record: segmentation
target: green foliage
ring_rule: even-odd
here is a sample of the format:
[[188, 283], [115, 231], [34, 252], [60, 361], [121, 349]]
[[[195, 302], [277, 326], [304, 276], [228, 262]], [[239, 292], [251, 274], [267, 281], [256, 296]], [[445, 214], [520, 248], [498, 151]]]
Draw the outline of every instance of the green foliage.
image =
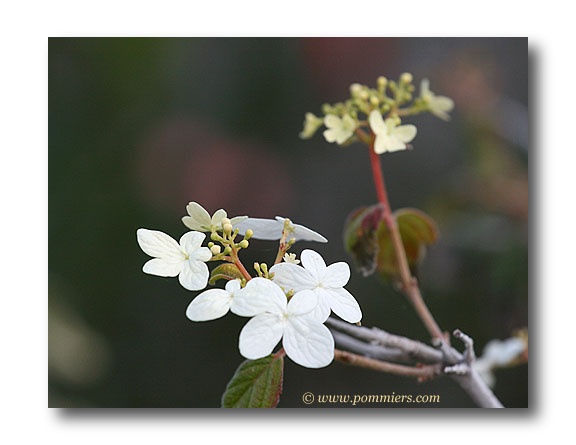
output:
[[235, 279], [243, 279], [243, 276], [239, 269], [233, 264], [227, 263], [223, 263], [218, 266], [212, 270], [209, 281], [209, 285], [213, 285], [220, 279], [224, 279], [228, 281]]
[[[387, 279], [398, 277], [398, 268], [393, 245], [386, 223], [382, 219], [382, 208], [380, 204], [357, 210], [351, 214], [346, 223], [344, 237], [346, 250], [352, 255], [360, 271], [366, 276], [370, 275], [377, 270], [381, 277]], [[428, 215], [420, 210], [409, 208], [405, 208], [394, 211], [393, 216], [396, 220], [409, 264], [412, 268], [420, 263], [426, 253], [426, 246], [433, 244], [437, 240], [438, 231], [434, 220]]]
[[234, 375], [228, 384], [222, 398], [222, 408], [272, 408], [277, 406], [282, 391], [284, 359], [280, 356], [270, 355], [270, 356], [255, 360], [247, 360], [241, 363]]

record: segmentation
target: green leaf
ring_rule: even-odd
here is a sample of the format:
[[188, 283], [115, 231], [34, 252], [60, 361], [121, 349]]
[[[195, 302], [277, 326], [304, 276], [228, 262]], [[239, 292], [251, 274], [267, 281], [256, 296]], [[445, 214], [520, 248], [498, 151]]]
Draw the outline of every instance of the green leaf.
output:
[[[421, 262], [425, 255], [427, 246], [434, 243], [437, 239], [438, 235], [438, 231], [434, 221], [429, 215], [419, 210], [410, 208], [398, 209], [393, 214], [397, 222], [409, 265], [412, 268], [416, 266]], [[399, 274], [397, 263], [392, 241], [388, 230], [384, 222], [381, 222], [377, 232], [377, 237], [379, 246], [378, 255], [377, 266], [379, 274], [384, 278], [396, 278]]]
[[242, 279], [243, 276], [239, 269], [234, 264], [228, 263], [222, 263], [212, 270], [209, 282], [210, 285], [214, 285], [219, 279], [231, 280], [236, 279]]
[[247, 360], [240, 364], [231, 380], [230, 380], [222, 397], [222, 408], [272, 408], [277, 406], [282, 391], [283, 375], [283, 366], [284, 362], [283, 357], [272, 355], [256, 360]]

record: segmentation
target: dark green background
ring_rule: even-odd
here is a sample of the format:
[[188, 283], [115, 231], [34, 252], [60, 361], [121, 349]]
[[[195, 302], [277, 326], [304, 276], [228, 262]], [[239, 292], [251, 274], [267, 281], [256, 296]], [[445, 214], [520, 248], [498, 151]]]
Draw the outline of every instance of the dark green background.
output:
[[[344, 219], [353, 208], [376, 202], [365, 146], [357, 145], [344, 148], [326, 143], [319, 134], [309, 142], [298, 139], [305, 111], [319, 112], [322, 103], [345, 99], [350, 82], [374, 83], [379, 74], [394, 78], [404, 71], [430, 78], [432, 90], [453, 97], [457, 105], [450, 124], [428, 115], [411, 120], [419, 127], [413, 151], [381, 156], [393, 207], [414, 206], [429, 212], [440, 225], [441, 239], [430, 251], [418, 275], [428, 304], [444, 330], [461, 329], [475, 338], [477, 354], [489, 339], [509, 337], [515, 329], [527, 326], [528, 286], [528, 119], [527, 39], [263, 39], [53, 38], [49, 42], [49, 404], [60, 407], [216, 407], [231, 375], [242, 359], [237, 350], [238, 334], [245, 320], [231, 315], [210, 323], [191, 323], [184, 311], [195, 294], [183, 289], [176, 280], [147, 276], [140, 271], [147, 257], [136, 244], [136, 228], [159, 229], [177, 238], [186, 230], [180, 221], [189, 200], [201, 203], [211, 212], [223, 206], [231, 215], [246, 214], [257, 217], [287, 216], [324, 234], [331, 242], [325, 245], [298, 243], [294, 252], [312, 246], [330, 263], [349, 259], [340, 241]], [[301, 393], [352, 394], [440, 394], [442, 407], [472, 407], [467, 396], [448, 379], [424, 383], [335, 364], [321, 370], [307, 370], [287, 361], [281, 407], [302, 407]], [[354, 272], [347, 288], [357, 297], [364, 311], [363, 323], [427, 341], [426, 332], [404, 299], [388, 285]], [[528, 403], [527, 365], [498, 371], [495, 391], [506, 406], [523, 407]], [[244, 262], [274, 261], [275, 243], [253, 241]]]

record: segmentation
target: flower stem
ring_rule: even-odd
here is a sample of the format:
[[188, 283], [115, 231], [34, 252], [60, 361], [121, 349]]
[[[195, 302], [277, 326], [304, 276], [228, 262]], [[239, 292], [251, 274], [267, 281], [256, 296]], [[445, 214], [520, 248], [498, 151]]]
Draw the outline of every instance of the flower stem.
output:
[[432, 337], [440, 340], [444, 339], [444, 335], [425, 303], [422, 297], [417, 281], [412, 275], [409, 266], [406, 254], [396, 220], [391, 210], [382, 172], [379, 155], [374, 152], [374, 141], [368, 147], [374, 182], [379, 201], [382, 205], [382, 220], [385, 222], [390, 234], [400, 274], [400, 278], [403, 291]]
[[248, 281], [252, 279], [252, 277], [246, 269], [242, 263], [239, 258], [238, 252], [232, 245], [232, 254], [231, 256], [234, 263], [238, 268], [242, 274], [246, 279]]

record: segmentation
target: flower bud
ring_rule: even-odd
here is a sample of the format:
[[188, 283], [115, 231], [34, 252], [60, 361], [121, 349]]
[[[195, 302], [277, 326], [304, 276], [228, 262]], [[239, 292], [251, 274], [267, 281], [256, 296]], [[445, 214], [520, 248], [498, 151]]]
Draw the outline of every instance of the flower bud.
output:
[[233, 227], [230, 223], [225, 223], [227, 224], [223, 224], [223, 231], [228, 234], [232, 233]]
[[377, 82], [378, 86], [380, 89], [384, 89], [386, 86], [388, 81], [386, 77], [382, 76], [380, 76], [379, 78], [378, 76]]
[[232, 252], [232, 248], [230, 246], [226, 246], [223, 253], [226, 255], [231, 253]]
[[211, 247], [215, 245], [214, 244], [213, 242], [209, 242], [208, 245], [209, 248], [213, 248]]
[[371, 96], [370, 99], [370, 103], [374, 106], [380, 105], [379, 104], [379, 99], [375, 96]]
[[212, 245], [210, 248], [211, 252], [213, 255], [217, 255], [221, 253], [221, 247], [218, 245]]
[[253, 235], [253, 231], [252, 229], [248, 229], [245, 234], [245, 239], [250, 239]]
[[400, 82], [405, 84], [409, 84], [412, 82], [413, 78], [412, 74], [407, 72], [400, 75]]
[[215, 241], [218, 240], [219, 236], [216, 232], [212, 232], [211, 235], [211, 239]]
[[353, 97], [357, 96], [362, 90], [362, 86], [358, 83], [353, 83], [350, 87], [350, 92]]
[[221, 220], [222, 227], [223, 226], [227, 224], [231, 224], [231, 220], [228, 218], [226, 217]]
[[242, 248], [247, 248], [249, 246], [249, 242], [245, 239], [243, 240], [239, 243], [239, 246]]

